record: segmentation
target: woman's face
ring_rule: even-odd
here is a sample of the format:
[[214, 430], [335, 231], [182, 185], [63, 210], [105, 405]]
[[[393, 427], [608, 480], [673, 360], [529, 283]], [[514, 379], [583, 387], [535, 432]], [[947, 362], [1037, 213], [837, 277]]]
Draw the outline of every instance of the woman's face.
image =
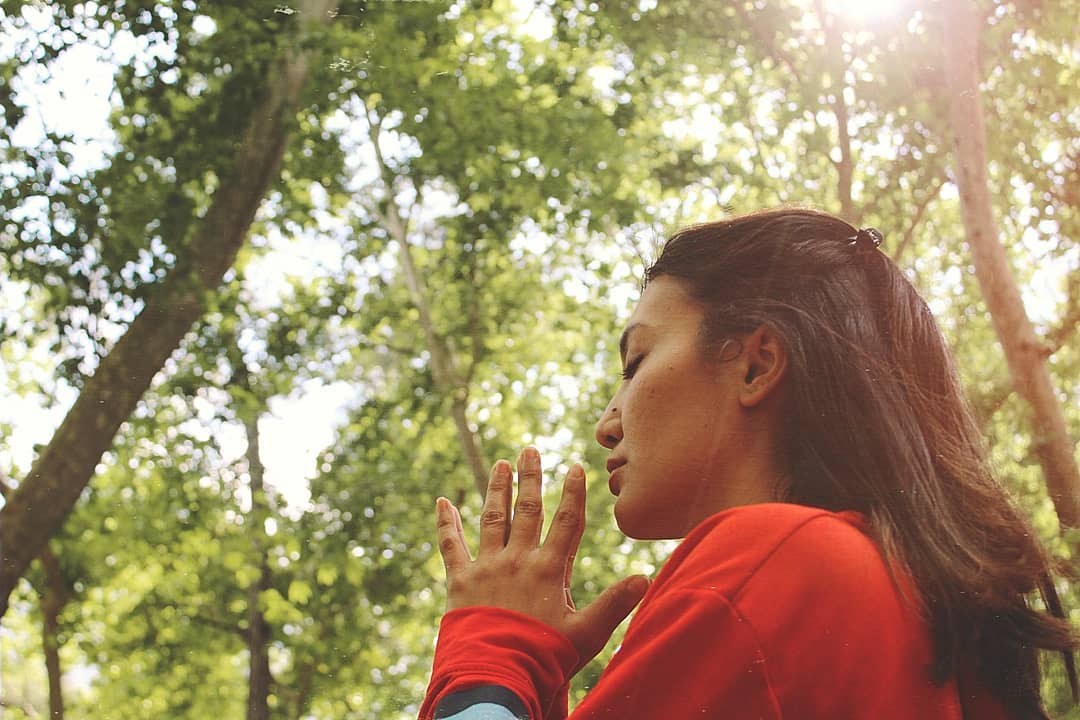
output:
[[608, 463], [610, 491], [617, 497], [614, 512], [619, 528], [629, 536], [641, 539], [679, 538], [685, 536], [697, 523], [716, 512], [738, 505], [769, 501], [772, 481], [760, 467], [771, 445], [749, 410], [740, 404], [739, 397], [747, 369], [738, 343], [727, 344], [722, 360], [703, 357], [701, 341], [703, 307], [686, 293], [680, 280], [664, 275], [647, 285], [620, 341], [625, 378], [596, 426], [597, 441], [611, 451]]

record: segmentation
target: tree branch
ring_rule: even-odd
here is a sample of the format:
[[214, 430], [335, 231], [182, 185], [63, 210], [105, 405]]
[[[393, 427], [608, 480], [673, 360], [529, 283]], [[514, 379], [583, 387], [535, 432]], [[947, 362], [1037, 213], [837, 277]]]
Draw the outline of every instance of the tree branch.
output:
[[978, 281], [991, 316], [996, 335], [1003, 348], [1012, 384], [1032, 409], [1032, 446], [1042, 468], [1049, 494], [1063, 528], [1080, 526], [1080, 475], [1075, 456], [1075, 450], [1055, 388], [1046, 365], [1046, 349], [1040, 341], [1028, 316], [1005, 250], [1001, 243], [990, 194], [987, 165], [986, 134], [979, 87], [981, 78], [978, 47], [985, 19], [973, 0], [956, 0], [945, 5], [945, 70], [948, 92], [944, 99], [952, 127], [956, 173], [962, 218]]
[[424, 281], [417, 267], [409, 238], [409, 229], [401, 214], [394, 196], [395, 175], [387, 163], [379, 146], [381, 120], [360, 96], [369, 122], [369, 136], [372, 143], [381, 181], [387, 193], [385, 212], [375, 209], [375, 214], [383, 223], [389, 235], [399, 245], [399, 256], [409, 294], [418, 314], [431, 360], [431, 368], [436, 387], [442, 395], [450, 400], [452, 419], [456, 427], [458, 438], [478, 492], [484, 496], [487, 484], [487, 467], [481, 453], [479, 440], [467, 420], [468, 388], [455, 366], [455, 358], [446, 340], [437, 330], [428, 300]]
[[[299, 41], [267, 66], [265, 99], [250, 114], [227, 172], [214, 194], [212, 204], [197, 226], [183, 261], [178, 262], [94, 373], [26, 478], [0, 511], [0, 616], [7, 610], [9, 597], [18, 580], [66, 518], [94, 474], [98, 461], [109, 447], [122, 423], [131, 415], [153, 378], [203, 312], [209, 294], [215, 290], [238, 254], [265, 193], [279, 173], [291, 121], [308, 74], [308, 55]], [[337, 0], [304, 0], [301, 11], [324, 22]]]

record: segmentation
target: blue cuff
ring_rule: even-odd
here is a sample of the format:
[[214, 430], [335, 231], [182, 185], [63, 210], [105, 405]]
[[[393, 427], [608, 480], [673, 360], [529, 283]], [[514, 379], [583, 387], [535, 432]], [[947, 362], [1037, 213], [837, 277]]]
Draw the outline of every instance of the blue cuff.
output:
[[454, 693], [442, 699], [435, 709], [434, 716], [435, 720], [531, 720], [523, 703], [516, 695], [505, 687], [494, 685], [485, 685]]

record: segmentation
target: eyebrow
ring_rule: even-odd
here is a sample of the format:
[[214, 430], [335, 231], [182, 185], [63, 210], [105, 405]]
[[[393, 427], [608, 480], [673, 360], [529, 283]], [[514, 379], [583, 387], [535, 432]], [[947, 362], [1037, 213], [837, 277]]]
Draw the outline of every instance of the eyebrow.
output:
[[628, 325], [624, 330], [621, 335], [619, 342], [620, 357], [623, 362], [625, 362], [626, 354], [630, 336], [633, 330], [640, 327], [648, 327], [639, 322], [635, 322]]

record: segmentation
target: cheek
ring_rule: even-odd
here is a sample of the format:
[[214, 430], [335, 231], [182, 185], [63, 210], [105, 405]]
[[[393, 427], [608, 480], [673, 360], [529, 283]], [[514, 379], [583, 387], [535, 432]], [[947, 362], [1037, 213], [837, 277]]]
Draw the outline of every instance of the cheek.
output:
[[[633, 389], [633, 396], [632, 400], [635, 405], [643, 407], [648, 407], [655, 410], [658, 401], [670, 396], [672, 391], [669, 374], [665, 372], [652, 372], [643, 374], [635, 379], [636, 383]], [[627, 398], [628, 404], [632, 398]]]
[[623, 404], [619, 406], [623, 424], [624, 432], [633, 433], [636, 442], [648, 441], [648, 436], [642, 437], [641, 433], [642, 429], [647, 428], [655, 422], [656, 414], [659, 409], [653, 399], [654, 395], [650, 394], [647, 388], [644, 384], [634, 388], [633, 392], [628, 392], [622, 399]]
[[632, 395], [626, 396], [625, 409], [633, 419], [634, 424], [641, 426], [666, 425], [664, 418], [681, 412], [679, 408], [685, 404], [685, 399], [681, 395], [678, 383], [673, 383], [669, 373], [659, 375], [655, 374], [643, 377], [634, 389]]

